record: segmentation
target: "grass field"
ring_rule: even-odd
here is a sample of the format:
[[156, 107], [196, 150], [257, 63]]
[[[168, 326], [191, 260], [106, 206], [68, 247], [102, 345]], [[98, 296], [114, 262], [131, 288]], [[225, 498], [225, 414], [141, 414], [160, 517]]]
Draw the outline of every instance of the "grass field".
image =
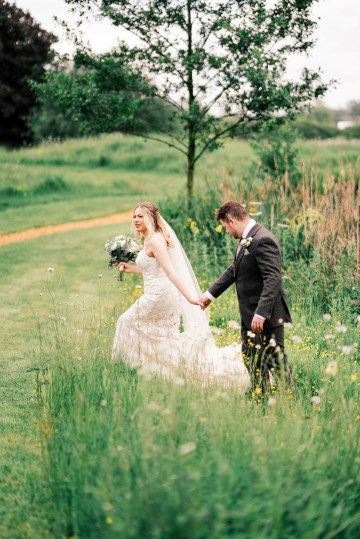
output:
[[[287, 287], [292, 303], [294, 326], [286, 332], [286, 345], [298, 379], [293, 392], [275, 391], [271, 407], [259, 399], [245, 399], [236, 390], [219, 387], [202, 388], [185, 380], [174, 385], [159, 379], [147, 379], [108, 361], [116, 317], [142, 293], [140, 277], [127, 275], [123, 284], [118, 283], [107, 266], [103, 244], [107, 238], [129, 229], [125, 224], [50, 236], [1, 247], [0, 268], [2, 400], [0, 419], [0, 538], [6, 539], [75, 537], [79, 539], [175, 538], [204, 539], [247, 538], [354, 539], [360, 535], [359, 490], [359, 466], [360, 386], [358, 304], [355, 300], [354, 275], [348, 278], [345, 259], [338, 264], [345, 274], [335, 282], [331, 303], [325, 311], [310, 301], [317, 296], [322, 274], [306, 273], [306, 262], [297, 277], [290, 259]], [[171, 152], [129, 137], [109, 136], [98, 140], [76, 141], [13, 152], [1, 150], [1, 233], [128, 210], [143, 197], [159, 201], [167, 194], [174, 196], [183, 187], [182, 162]], [[319, 174], [342, 178], [350, 164], [356, 176], [359, 169], [359, 146], [332, 142], [301, 145], [306, 164]], [[247, 143], [232, 141], [220, 152], [208, 155], [199, 171], [199, 184], [203, 178], [245, 176], [253, 156]], [[211, 309], [212, 322], [221, 329], [217, 342], [221, 346], [238, 339], [237, 331], [227, 327], [228, 320], [239, 320], [234, 292], [229, 291]], [[207, 286], [206, 266], [203, 259], [194, 262], [203, 287]], [[308, 278], [307, 300], [298, 283]], [[322, 318], [325, 312], [333, 317], [328, 322]]]

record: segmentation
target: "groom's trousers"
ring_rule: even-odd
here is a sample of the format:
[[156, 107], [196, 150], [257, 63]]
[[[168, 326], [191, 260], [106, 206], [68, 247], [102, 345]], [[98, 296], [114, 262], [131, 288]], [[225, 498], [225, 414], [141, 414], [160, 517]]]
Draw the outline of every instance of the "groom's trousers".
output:
[[287, 358], [284, 347], [284, 326], [282, 325], [259, 333], [252, 337], [248, 335], [249, 329], [242, 326], [241, 331], [243, 356], [246, 365], [249, 371], [251, 380], [251, 389], [260, 388], [264, 392], [268, 391], [270, 387], [270, 381], [269, 370], [274, 376], [278, 376], [288, 384], [292, 383], [292, 369]]

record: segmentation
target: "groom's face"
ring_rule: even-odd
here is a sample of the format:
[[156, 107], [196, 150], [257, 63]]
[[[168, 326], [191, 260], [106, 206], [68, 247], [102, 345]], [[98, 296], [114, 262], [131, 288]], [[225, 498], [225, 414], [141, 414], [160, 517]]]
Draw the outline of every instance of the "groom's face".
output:
[[220, 220], [221, 225], [225, 228], [226, 232], [232, 236], [236, 239], [237, 239], [241, 238], [242, 232], [241, 225], [242, 223], [238, 220], [237, 219], [227, 215], [225, 220]]

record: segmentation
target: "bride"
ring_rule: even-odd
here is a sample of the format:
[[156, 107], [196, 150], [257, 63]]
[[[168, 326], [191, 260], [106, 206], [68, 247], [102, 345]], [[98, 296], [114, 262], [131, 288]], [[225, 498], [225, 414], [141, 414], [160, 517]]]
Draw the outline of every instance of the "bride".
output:
[[[144, 294], [125, 312], [118, 319], [113, 345], [113, 360], [120, 358], [133, 367], [141, 367], [142, 372], [149, 371], [174, 379], [184, 376], [193, 379], [199, 378], [202, 384], [215, 381], [227, 385], [236, 385], [242, 388], [249, 387], [249, 375], [242, 359], [240, 345], [235, 343], [223, 348], [218, 348], [210, 330], [207, 312], [201, 310], [198, 298], [201, 292], [190, 263], [174, 231], [161, 216], [157, 207], [153, 203], [145, 202], [135, 207], [133, 215], [133, 225], [139, 238], [144, 237], [144, 246], [136, 258], [136, 265], [121, 262], [124, 272], [142, 274], [144, 282]], [[182, 324], [184, 331], [179, 331]]]

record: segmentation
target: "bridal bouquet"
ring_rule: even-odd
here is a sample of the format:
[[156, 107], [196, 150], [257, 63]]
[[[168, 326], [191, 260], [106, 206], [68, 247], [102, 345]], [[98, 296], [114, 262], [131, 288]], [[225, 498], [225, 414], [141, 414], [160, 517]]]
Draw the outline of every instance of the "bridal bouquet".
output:
[[[122, 261], [134, 263], [137, 255], [139, 251], [139, 247], [137, 243], [134, 239], [127, 235], [121, 235], [115, 237], [110, 240], [106, 241], [105, 246], [105, 250], [110, 254], [110, 260], [108, 266], [110, 270], [114, 265], [115, 265]], [[119, 280], [122, 281], [123, 275], [124, 266], [120, 263], [119, 270]]]

